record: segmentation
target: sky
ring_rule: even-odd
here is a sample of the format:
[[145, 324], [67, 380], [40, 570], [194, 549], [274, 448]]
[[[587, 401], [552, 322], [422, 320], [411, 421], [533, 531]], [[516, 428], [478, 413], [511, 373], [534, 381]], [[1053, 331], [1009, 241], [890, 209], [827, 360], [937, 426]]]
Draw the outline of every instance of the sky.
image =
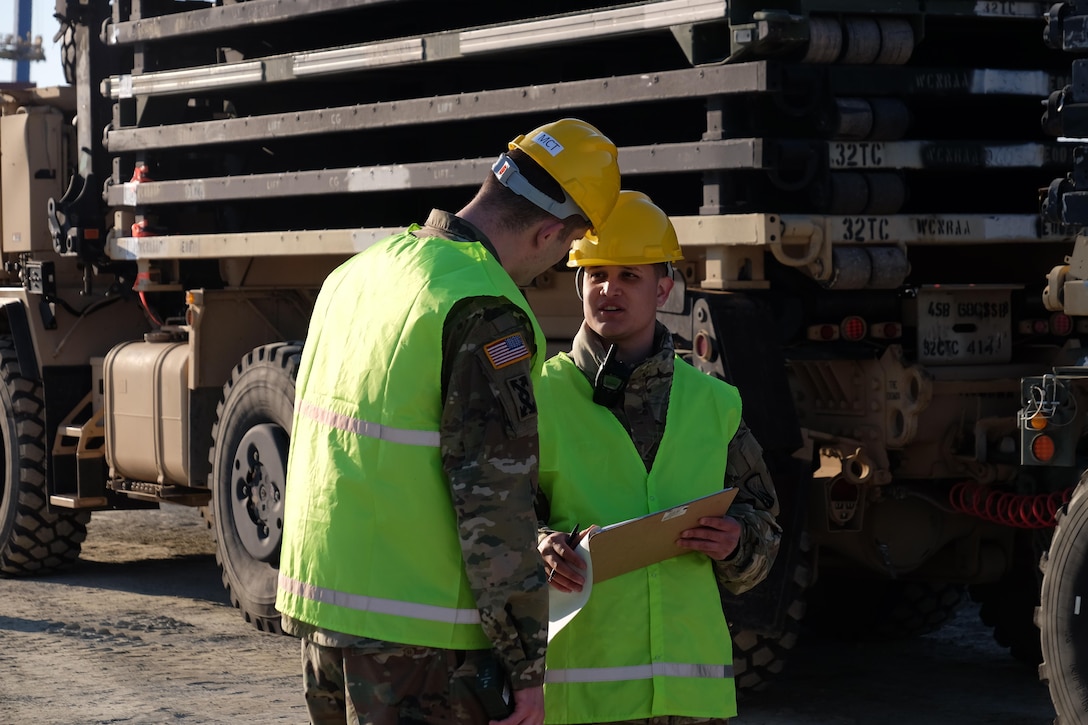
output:
[[[31, 37], [38, 35], [42, 37], [46, 60], [30, 62], [30, 80], [41, 87], [60, 85], [64, 84], [59, 41], [55, 45], [51, 39], [59, 27], [54, 15], [56, 4], [55, 0], [33, 0], [32, 28]], [[0, 0], [0, 36], [16, 31], [15, 0]], [[9, 82], [15, 80], [15, 62], [0, 59], [0, 82]]]

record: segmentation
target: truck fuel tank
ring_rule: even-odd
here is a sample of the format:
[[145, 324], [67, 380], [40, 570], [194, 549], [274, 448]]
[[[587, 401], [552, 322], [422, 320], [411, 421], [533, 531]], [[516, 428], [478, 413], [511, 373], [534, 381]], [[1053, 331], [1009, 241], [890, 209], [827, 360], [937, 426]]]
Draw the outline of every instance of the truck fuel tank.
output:
[[188, 447], [188, 374], [189, 350], [187, 342], [155, 342], [146, 340], [126, 342], [116, 346], [105, 357], [103, 368], [106, 447], [106, 456], [111, 478], [124, 478], [138, 481], [189, 485], [186, 451]]

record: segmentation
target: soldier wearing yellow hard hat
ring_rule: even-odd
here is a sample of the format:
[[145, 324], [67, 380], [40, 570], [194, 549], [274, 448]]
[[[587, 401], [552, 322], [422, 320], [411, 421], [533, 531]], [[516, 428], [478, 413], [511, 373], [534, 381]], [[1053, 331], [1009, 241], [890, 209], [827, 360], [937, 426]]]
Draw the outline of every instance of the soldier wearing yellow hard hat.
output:
[[[599, 235], [593, 230], [574, 242], [568, 256], [567, 267], [577, 267], [576, 290], [581, 300], [584, 269], [589, 266], [661, 264], [657, 271], [662, 276], [671, 276], [671, 263], [684, 259], [676, 233], [670, 219], [642, 192], [624, 190], [620, 192], [616, 206], [622, 212], [609, 219], [607, 230]], [[667, 286], [671, 293], [672, 285], [671, 278]]]
[[[576, 214], [588, 221], [592, 228], [602, 225], [616, 202], [619, 191], [619, 176], [615, 146], [594, 127], [578, 119], [563, 119], [515, 138], [509, 144], [510, 154], [501, 154], [492, 169], [497, 179], [504, 185], [560, 219]], [[515, 160], [519, 151], [534, 162], [563, 189], [567, 199], [555, 199], [535, 187], [522, 173]]]
[[541, 464], [538, 515], [548, 525], [539, 532], [539, 549], [555, 589], [579, 592], [585, 584], [585, 565], [566, 532], [580, 524], [606, 525], [672, 507], [734, 485], [739, 491], [726, 517], [702, 518], [697, 527], [684, 531], [677, 544], [691, 552], [596, 584], [586, 606], [551, 640], [545, 679], [546, 723], [644, 722], [665, 717], [671, 723], [720, 721], [737, 715], [730, 633], [719, 600], [719, 582], [734, 594], [750, 589], [765, 578], [776, 555], [780, 537], [775, 492], [757, 444], [742, 421], [740, 396], [733, 386], [698, 371], [675, 355], [670, 334], [655, 317], [674, 287], [668, 265], [683, 258], [674, 228], [667, 215], [642, 193], [623, 191], [606, 223], [571, 247], [568, 265], [576, 267], [584, 320], [571, 349], [546, 361], [539, 386]]
[[327, 278], [316, 303], [298, 374], [276, 601], [286, 631], [302, 638], [305, 699], [313, 722], [344, 722], [357, 715], [382, 725], [409, 722], [480, 722], [504, 718], [511, 707], [520, 723], [539, 725], [543, 717], [543, 672], [549, 597], [536, 543], [537, 412], [532, 379], [539, 373], [545, 340], [520, 288], [567, 253], [572, 241], [605, 222], [620, 192], [616, 146], [595, 127], [577, 119], [560, 119], [513, 139], [476, 194], [457, 214], [434, 209], [423, 225], [412, 225], [350, 259]]

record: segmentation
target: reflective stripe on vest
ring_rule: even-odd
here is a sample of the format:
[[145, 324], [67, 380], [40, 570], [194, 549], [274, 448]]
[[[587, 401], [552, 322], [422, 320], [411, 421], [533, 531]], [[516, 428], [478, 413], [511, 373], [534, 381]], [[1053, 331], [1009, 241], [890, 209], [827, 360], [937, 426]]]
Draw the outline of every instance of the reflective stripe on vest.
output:
[[455, 624], [480, 624], [479, 609], [456, 609], [352, 594], [319, 587], [294, 580], [281, 573], [278, 582], [279, 588], [313, 601], [321, 602], [355, 610], [410, 617], [417, 619]]
[[328, 276], [316, 300], [299, 369], [288, 465], [280, 570], [276, 607], [287, 617], [327, 630], [386, 641], [448, 649], [489, 648], [461, 551], [458, 525], [441, 456], [443, 329], [450, 311], [465, 297], [501, 298], [523, 310], [531, 322], [537, 351], [547, 344], [522, 293], [497, 260], [481, 243], [417, 237], [410, 231], [387, 238], [348, 260]]
[[410, 445], [437, 447], [441, 444], [439, 431], [429, 431], [392, 428], [379, 424], [340, 414], [302, 400], [297, 407], [299, 415], [340, 430], [372, 438]]
[[[545, 678], [545, 722], [557, 724], [623, 721], [673, 715], [719, 720], [737, 715], [730, 640], [711, 560], [703, 554], [688, 553], [595, 585], [587, 605], [548, 645]], [[611, 411], [592, 402], [593, 387], [569, 356], [562, 353], [547, 362], [537, 393], [540, 427], [540, 487], [551, 503], [550, 526], [558, 530], [582, 521], [603, 524], [644, 515], [723, 488], [728, 444], [737, 429], [742, 411], [736, 389], [675, 359], [665, 427], [649, 473], [627, 431]]]
[[643, 665], [603, 668], [576, 668], [560, 670], [547, 669], [545, 675], [545, 682], [550, 684], [580, 682], [602, 682], [650, 679], [655, 676], [668, 677], [713, 678], [719, 679], [734, 676], [733, 666], [696, 664], [666, 663], [655, 663]]

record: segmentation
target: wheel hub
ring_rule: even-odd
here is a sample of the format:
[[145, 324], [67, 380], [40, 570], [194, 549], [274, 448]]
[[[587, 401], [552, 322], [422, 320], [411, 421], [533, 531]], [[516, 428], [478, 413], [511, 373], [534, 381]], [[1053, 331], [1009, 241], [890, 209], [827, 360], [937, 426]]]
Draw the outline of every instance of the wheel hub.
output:
[[231, 506], [235, 527], [241, 542], [250, 555], [259, 561], [276, 561], [282, 536], [288, 436], [280, 426], [272, 424], [262, 424], [253, 427], [244, 435], [237, 449], [232, 463]]

